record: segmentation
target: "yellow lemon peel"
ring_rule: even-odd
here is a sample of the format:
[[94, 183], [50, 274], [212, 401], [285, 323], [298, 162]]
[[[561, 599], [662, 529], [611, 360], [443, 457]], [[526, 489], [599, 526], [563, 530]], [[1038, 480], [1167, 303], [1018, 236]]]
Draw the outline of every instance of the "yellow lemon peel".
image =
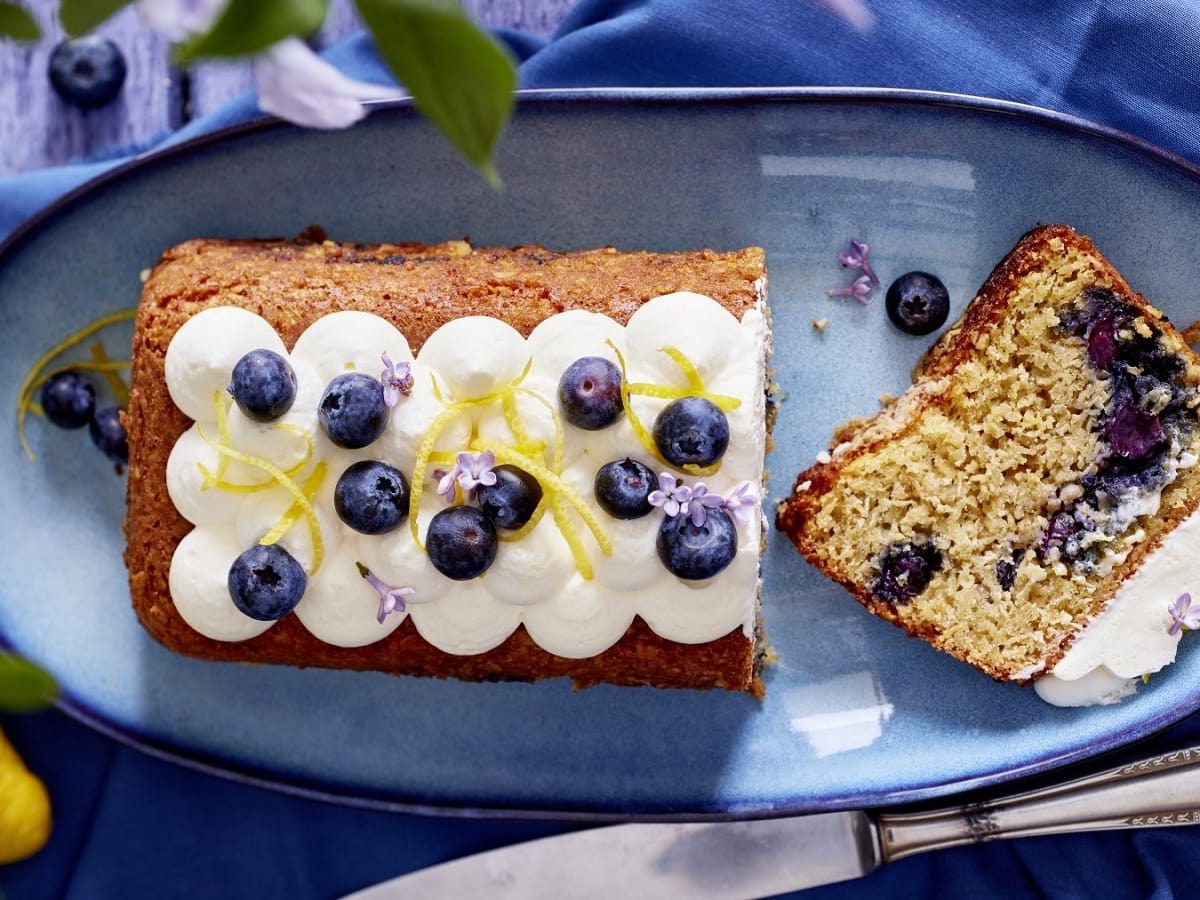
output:
[[[26, 455], [31, 461], [36, 458], [25, 437], [24, 424], [30, 398], [34, 389], [45, 381], [34, 384], [50, 362], [67, 350], [81, 343], [91, 336], [109, 325], [133, 319], [138, 311], [134, 308], [123, 310], [103, 316], [64, 338], [49, 349], [36, 361], [18, 387], [18, 433], [19, 441]], [[61, 368], [46, 376], [46, 379], [60, 371], [65, 371], [71, 368], [92, 368], [81, 363]], [[122, 366], [129, 366], [127, 361]]]
[[296, 484], [294, 480], [278, 467], [266, 460], [239, 451], [213, 440], [203, 433], [203, 429], [197, 426], [198, 433], [203, 440], [218, 451], [218, 453], [231, 459], [260, 469], [272, 477], [274, 481], [290, 493], [301, 509], [309, 524], [313, 547], [313, 563], [308, 575], [315, 575], [321, 565], [324, 551], [320, 525], [310, 501]]
[[643, 447], [661, 464], [679, 469], [693, 476], [704, 476], [716, 473], [721, 468], [721, 459], [707, 466], [686, 464], [681, 467], [673, 465], [662, 456], [652, 436], [633, 409], [632, 399], [633, 395], [653, 397], [660, 399], [680, 399], [684, 397], [694, 396], [706, 399], [723, 411], [737, 409], [741, 404], [740, 399], [731, 396], [711, 393], [707, 391], [698, 371], [682, 352], [673, 347], [658, 348], [681, 369], [689, 386], [685, 388], [647, 383], [629, 383], [627, 366], [623, 355], [612, 341], [608, 339], [607, 344], [616, 356], [622, 377], [621, 388], [622, 402], [632, 430]]
[[[293, 502], [280, 519], [259, 541], [259, 545], [270, 545], [278, 542], [299, 520], [303, 514], [303, 509], [297, 502]], [[322, 460], [314, 467], [313, 471], [300, 486], [301, 491], [310, 504], [323, 483], [327, 470], [327, 464]]]
[[[121, 408], [127, 408], [129, 401], [129, 388], [116, 371], [104, 371], [103, 377]], [[97, 340], [91, 344], [90, 349], [93, 362], [104, 363], [113, 361], [106, 353], [101, 342]]]
[[[262, 481], [244, 484], [229, 481], [212, 472], [202, 463], [197, 463], [197, 467], [204, 477], [201, 490], [215, 488], [230, 493], [246, 494], [258, 492], [274, 486], [276, 482], [272, 477]], [[289, 477], [294, 479], [308, 466], [312, 459], [313, 451], [313, 442], [311, 436], [302, 427], [288, 423], [280, 423], [271, 427], [299, 435], [305, 442], [305, 451], [298, 463], [282, 471]], [[230, 446], [233, 441], [227, 440], [228, 430], [220, 437], [226, 446]], [[219, 464], [225, 461], [225, 457], [221, 456]]]

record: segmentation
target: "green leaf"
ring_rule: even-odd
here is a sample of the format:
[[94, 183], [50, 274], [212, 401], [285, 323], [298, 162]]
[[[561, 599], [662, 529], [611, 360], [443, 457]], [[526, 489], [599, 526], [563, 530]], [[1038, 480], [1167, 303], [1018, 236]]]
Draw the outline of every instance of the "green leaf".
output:
[[49, 705], [58, 694], [58, 688], [51, 676], [33, 664], [15, 655], [0, 652], [0, 710], [11, 712], [22, 712], [29, 711]]
[[453, 0], [357, 0], [358, 8], [385, 61], [411, 95], [416, 106], [493, 186], [501, 186], [493, 161], [494, 147], [511, 113], [517, 71], [507, 52], [476, 26]]
[[38, 40], [41, 35], [40, 29], [33, 17], [24, 9], [12, 3], [6, 2], [0, 2], [0, 39], [5, 37], [20, 41], [30, 42]]
[[208, 33], [187, 41], [177, 49], [177, 60], [181, 63], [188, 63], [201, 58], [223, 58], [253, 55], [286, 38], [299, 35], [305, 36], [316, 31], [324, 21], [328, 0], [232, 0]]
[[59, 10], [59, 18], [66, 33], [72, 37], [77, 37], [90, 31], [129, 4], [132, 0], [62, 0]]

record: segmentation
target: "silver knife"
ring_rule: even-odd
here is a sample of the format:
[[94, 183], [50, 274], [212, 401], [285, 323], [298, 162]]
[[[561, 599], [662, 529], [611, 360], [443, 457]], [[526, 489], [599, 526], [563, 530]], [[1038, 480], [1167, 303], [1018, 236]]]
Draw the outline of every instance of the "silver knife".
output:
[[1200, 746], [1153, 757], [1061, 784], [970, 805], [920, 813], [838, 812], [799, 817], [725, 822], [645, 823], [609, 826], [527, 842], [441, 864], [352, 893], [344, 900], [406, 900], [410, 898], [501, 898], [505, 900], [589, 900], [614, 898], [668, 900], [687, 898], [760, 898], [863, 876], [886, 863], [921, 852], [1003, 838], [1200, 823]]

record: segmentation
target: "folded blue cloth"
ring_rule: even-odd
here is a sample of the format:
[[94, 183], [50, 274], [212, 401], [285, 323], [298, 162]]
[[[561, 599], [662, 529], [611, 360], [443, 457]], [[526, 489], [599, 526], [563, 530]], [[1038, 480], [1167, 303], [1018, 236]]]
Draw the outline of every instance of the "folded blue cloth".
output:
[[[524, 87], [651, 85], [873, 85], [936, 89], [1004, 98], [1071, 112], [1138, 135], [1200, 163], [1200, 8], [1187, 0], [994, 0], [868, 0], [878, 23], [863, 35], [815, 4], [794, 0], [581, 0], [548, 43], [513, 32], [500, 33], [520, 59]], [[547, 823], [420, 818], [362, 811], [302, 800], [201, 774], [143, 756], [53, 712], [4, 721], [15, 743], [51, 787], [57, 824], [49, 847], [31, 861], [0, 869], [0, 888], [8, 898], [186, 897], [326, 898], [420, 867], [496, 846], [582, 827]], [[844, 900], [867, 896], [990, 897], [1174, 897], [1194, 894], [1192, 863], [1200, 832], [1172, 829], [996, 843], [901, 861], [864, 880], [813, 890], [804, 897]], [[0, 237], [58, 195], [120, 161], [111, 160], [31, 173], [0, 181]], [[359, 37], [333, 48], [326, 56], [354, 77], [383, 82], [389, 77], [367, 40]], [[249, 94], [171, 136], [176, 141], [256, 114]], [[1139, 749], [1146, 752], [1200, 742], [1200, 720], [1192, 719]]]

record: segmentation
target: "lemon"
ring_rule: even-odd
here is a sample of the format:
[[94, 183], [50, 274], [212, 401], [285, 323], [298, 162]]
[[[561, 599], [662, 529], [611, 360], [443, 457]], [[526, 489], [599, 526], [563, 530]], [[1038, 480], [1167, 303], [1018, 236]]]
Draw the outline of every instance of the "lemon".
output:
[[49, 797], [44, 784], [27, 769], [15, 750], [0, 731], [0, 864], [22, 860], [32, 855], [46, 844], [51, 830], [51, 815]]

